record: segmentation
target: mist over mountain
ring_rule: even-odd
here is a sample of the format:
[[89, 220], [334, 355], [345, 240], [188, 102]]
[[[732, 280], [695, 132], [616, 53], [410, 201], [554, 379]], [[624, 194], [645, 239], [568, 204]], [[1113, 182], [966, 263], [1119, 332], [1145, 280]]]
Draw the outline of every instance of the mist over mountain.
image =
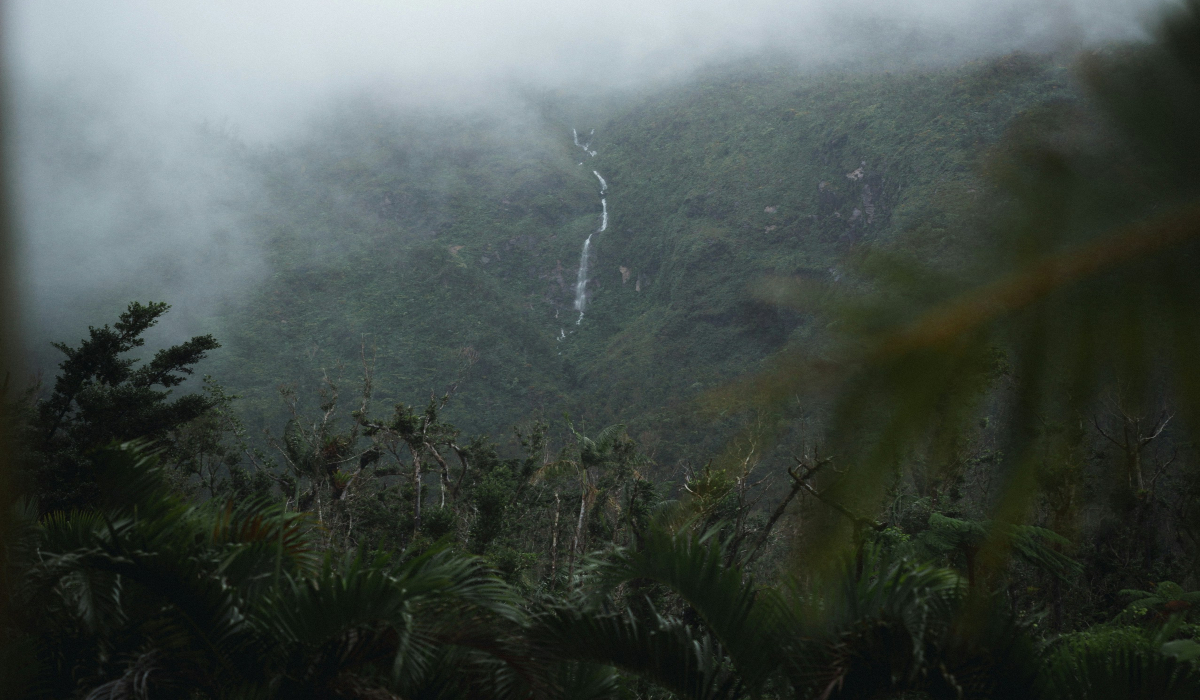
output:
[[177, 3], [167, 6], [149, 2], [15, 2], [8, 9], [10, 64], [18, 75], [41, 81], [63, 77], [116, 92], [113, 97], [136, 111], [149, 108], [158, 113], [235, 121], [248, 136], [271, 137], [303, 117], [314, 101], [361, 88], [399, 102], [461, 106], [506, 98], [512, 85], [555, 88], [574, 86], [595, 94], [613, 86], [637, 85], [685, 74], [699, 66], [764, 52], [781, 51], [807, 66], [861, 60], [895, 66], [953, 62], [1020, 49], [1045, 50], [1061, 46], [1144, 35], [1143, 23], [1161, 3], [1153, 1], [1082, 0], [993, 2], [930, 0], [899, 4], [860, 0], [837, 2], [760, 0], [732, 5], [718, 1], [638, 3], [624, 0], [599, 6], [589, 3], [519, 2], [339, 3], [336, 10], [321, 2]]
[[[768, 322], [746, 293], [756, 276], [769, 273], [832, 274], [844, 249], [873, 227], [883, 239], [904, 227], [890, 216], [917, 206], [914, 193], [954, 161], [958, 178], [1015, 113], [1072, 82], [1065, 72], [1046, 77], [1053, 60], [964, 98], [950, 83], [1015, 50], [1051, 54], [1140, 36], [1157, 3], [1094, 2], [752, 3], [431, 3], [414, 6], [371, 3], [215, 3], [163, 6], [152, 3], [17, 2], [7, 10], [24, 314], [30, 364], [46, 369], [58, 360], [48, 342], [80, 335], [94, 319], [110, 317], [132, 298], [163, 299], [176, 307], [156, 332], [162, 342], [211, 331], [228, 344], [215, 361], [264, 417], [276, 384], [354, 357], [365, 336], [378, 345], [397, 394], [462, 385], [461, 419], [491, 431], [532, 412], [569, 410], [596, 420], [645, 420], [667, 404], [743, 372], [798, 332], [798, 320]], [[852, 217], [863, 194], [818, 189], [825, 181], [844, 184], [859, 165], [877, 194], [869, 227], [828, 223], [820, 236], [796, 227], [804, 217]], [[594, 276], [578, 276], [580, 248], [600, 217], [593, 169], [607, 178], [613, 227], [594, 243]], [[934, 132], [963, 139], [940, 159], [917, 156], [923, 119], [944, 120]], [[646, 343], [653, 337], [698, 356], [672, 367]], [[591, 305], [587, 322], [572, 328], [580, 283]], [[571, 141], [570, 129], [586, 130], [597, 156], [581, 153]], [[411, 279], [449, 265], [462, 280]], [[943, 86], [921, 104], [922, 74]], [[390, 312], [366, 300], [400, 293]], [[431, 283], [451, 290], [440, 301], [426, 298]], [[912, 158], [888, 155], [907, 142]], [[819, 111], [827, 121], [796, 123]]]

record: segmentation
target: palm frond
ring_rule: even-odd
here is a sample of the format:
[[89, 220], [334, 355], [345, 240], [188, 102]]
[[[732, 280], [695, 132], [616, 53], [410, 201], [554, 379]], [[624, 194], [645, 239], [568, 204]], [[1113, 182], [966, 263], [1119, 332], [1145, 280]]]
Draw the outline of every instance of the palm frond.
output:
[[435, 549], [393, 566], [387, 556], [354, 556], [336, 568], [329, 558], [319, 573], [311, 576], [286, 575], [281, 586], [257, 601], [250, 613], [261, 637], [276, 642], [275, 660], [291, 684], [329, 684], [349, 670], [372, 668], [396, 687], [419, 688], [436, 679], [439, 660], [445, 657], [447, 645], [484, 652], [486, 656], [504, 661], [504, 651], [495, 643], [505, 625], [516, 625], [522, 618], [512, 591], [484, 567], [481, 560], [442, 549]]
[[871, 551], [863, 577], [855, 578], [852, 563], [832, 590], [809, 597], [798, 595], [798, 587], [781, 597], [779, 609], [787, 618], [791, 634], [780, 638], [785, 673], [801, 697], [881, 697], [902, 692], [926, 692], [938, 697], [969, 697], [1028, 697], [1035, 669], [1027, 636], [994, 606], [983, 600], [971, 605], [963, 579], [955, 572], [903, 559], [885, 559]]
[[718, 641], [711, 635], [699, 631], [679, 621], [652, 613], [641, 618], [630, 612], [625, 613], [588, 611], [559, 605], [536, 616], [530, 631], [531, 639], [547, 654], [556, 658], [578, 660], [613, 666], [642, 677], [688, 700], [724, 700], [742, 695], [743, 685]]
[[738, 671], [750, 686], [758, 687], [773, 669], [774, 657], [768, 650], [772, 642], [772, 614], [757, 603], [756, 591], [752, 581], [737, 566], [726, 566], [724, 552], [714, 538], [698, 537], [690, 533], [673, 534], [661, 527], [647, 533], [639, 550], [622, 549], [598, 563], [592, 571], [598, 592], [609, 591], [621, 584], [638, 579], [648, 579], [668, 586], [688, 602], [736, 664]]
[[601, 453], [611, 451], [617, 441], [625, 430], [626, 426], [623, 424], [614, 424], [606, 427], [599, 432], [594, 440], [594, 444], [597, 450]]
[[555, 700], [632, 700], [635, 696], [625, 685], [618, 673], [608, 666], [594, 663], [578, 662], [561, 662], [553, 671], [554, 694]]

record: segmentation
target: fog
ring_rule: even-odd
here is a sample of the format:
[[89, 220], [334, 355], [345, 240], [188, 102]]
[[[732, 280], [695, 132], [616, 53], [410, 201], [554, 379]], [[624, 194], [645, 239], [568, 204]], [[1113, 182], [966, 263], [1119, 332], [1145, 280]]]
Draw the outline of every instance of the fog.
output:
[[216, 303], [237, 294], [263, 272], [259, 246], [239, 214], [257, 194], [254, 179], [213, 155], [213, 138], [225, 148], [259, 148], [294, 137], [321, 108], [353, 94], [405, 106], [513, 113], [522, 107], [513, 96], [535, 90], [566, 89], [580, 96], [652, 85], [685, 77], [699, 67], [764, 52], [788, 55], [800, 65], [846, 64], [903, 67], [1027, 49], [1073, 48], [1110, 39], [1138, 38], [1160, 4], [1151, 0], [1085, 0], [996, 2], [992, 0], [929, 0], [907, 3], [860, 0], [696, 0], [588, 2], [350, 1], [173, 2], [24, 0], [9, 3], [4, 20], [19, 217], [19, 273], [29, 340], [37, 345], [52, 337], [75, 338], [94, 317], [94, 290], [167, 290], [178, 311], [168, 336], [204, 330]]
[[498, 2], [418, 0], [384, 2], [379, 0], [163, 3], [150, 1], [66, 2], [59, 0], [27, 0], [12, 3], [7, 20], [10, 65], [19, 76], [40, 80], [68, 77], [88, 84], [106, 80], [140, 106], [192, 116], [232, 119], [249, 135], [266, 138], [293, 121], [314, 98], [356, 87], [404, 93], [411, 99], [492, 97], [509, 84], [609, 86], [636, 83], [684, 73], [698, 65], [769, 49], [787, 51], [809, 62], [881, 53], [899, 64], [907, 60], [953, 60], [964, 55], [1138, 34], [1153, 0], [1015, 0], [926, 0], [901, 4], [876, 0], [695, 0], [588, 2], [552, 1]]

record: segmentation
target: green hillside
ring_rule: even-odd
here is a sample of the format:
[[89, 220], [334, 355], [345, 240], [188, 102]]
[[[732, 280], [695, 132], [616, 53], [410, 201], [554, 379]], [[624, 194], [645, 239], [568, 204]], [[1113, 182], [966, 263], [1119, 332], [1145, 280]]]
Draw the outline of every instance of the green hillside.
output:
[[[565, 115], [597, 108], [557, 95], [541, 95], [531, 104], [542, 119], [404, 114], [369, 105], [351, 105], [313, 125], [307, 137], [249, 157], [266, 178], [269, 195], [254, 214], [268, 244], [272, 275], [236, 307], [224, 309], [215, 331], [226, 347], [207, 369], [244, 397], [249, 424], [276, 424], [281, 405], [274, 388], [283, 381], [318, 381], [321, 370], [343, 362], [347, 382], [358, 376], [360, 347], [374, 348], [376, 397], [382, 402], [413, 401], [457, 387], [449, 418], [466, 430], [499, 434], [528, 417], [570, 415], [592, 427], [621, 421], [662, 462], [711, 452], [724, 434], [693, 418], [692, 398], [756, 366], [789, 341], [820, 343], [821, 333], [807, 318], [755, 301], [748, 288], [765, 275], [790, 275], [831, 282], [841, 278], [848, 255], [907, 234], [931, 243], [954, 235], [971, 208], [980, 158], [1016, 116], [1044, 102], [1072, 97], [1071, 77], [1050, 58], [1015, 55], [937, 71], [809, 73], [765, 62], [727, 66], [650, 94], [608, 100], [595, 123], [573, 123]], [[601, 222], [599, 188], [594, 169], [607, 180], [608, 229], [594, 237], [587, 312], [579, 325], [573, 305], [581, 246]], [[594, 133], [592, 158], [572, 143], [571, 129]]]

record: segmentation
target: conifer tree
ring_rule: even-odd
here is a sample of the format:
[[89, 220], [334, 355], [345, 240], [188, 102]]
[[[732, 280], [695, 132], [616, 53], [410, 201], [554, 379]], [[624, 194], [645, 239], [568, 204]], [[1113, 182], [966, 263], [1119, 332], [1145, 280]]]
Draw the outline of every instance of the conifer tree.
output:
[[206, 413], [213, 403], [203, 394], [187, 394], [171, 400], [171, 390], [193, 373], [193, 366], [220, 344], [210, 335], [196, 336], [181, 344], [159, 350], [150, 361], [137, 367], [139, 360], [125, 355], [146, 343], [143, 336], [170, 307], [162, 302], [131, 302], [113, 326], [89, 327], [89, 335], [76, 348], [61, 342], [53, 345], [66, 356], [49, 396], [34, 403], [26, 426], [29, 464], [27, 468], [35, 480], [42, 512], [84, 507], [93, 502], [97, 489], [89, 464], [88, 454], [98, 448], [139, 438], [163, 441], [168, 432]]

